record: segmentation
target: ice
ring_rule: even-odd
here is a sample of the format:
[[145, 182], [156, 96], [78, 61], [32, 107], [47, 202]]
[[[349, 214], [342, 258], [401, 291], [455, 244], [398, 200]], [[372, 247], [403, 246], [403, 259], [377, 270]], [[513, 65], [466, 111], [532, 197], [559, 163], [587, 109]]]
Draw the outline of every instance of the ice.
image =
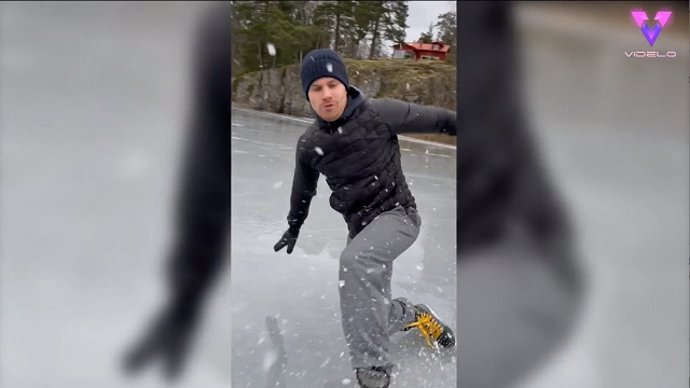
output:
[[[232, 148], [247, 152], [233, 155], [232, 178], [234, 183], [240, 182], [241, 190], [233, 191], [232, 258], [232, 288], [234, 294], [250, 302], [242, 312], [232, 315], [232, 386], [265, 386], [266, 374], [260, 369], [266, 349], [273, 343], [265, 340], [257, 350], [260, 333], [238, 331], [247, 324], [260, 330], [265, 316], [279, 314], [290, 321], [289, 334], [283, 337], [287, 360], [285, 376], [288, 387], [340, 387], [345, 378], [353, 378], [340, 318], [339, 292], [343, 283], [338, 279], [340, 255], [346, 244], [347, 228], [341, 215], [334, 211], [329, 204], [330, 190], [323, 176], [319, 180], [317, 190], [293, 253], [288, 255], [283, 251], [276, 253], [271, 249], [287, 227], [285, 216], [289, 210], [289, 190], [265, 190], [266, 186], [281, 181], [283, 189], [291, 186], [294, 171], [295, 151], [277, 147], [297, 144], [308, 124], [273, 118], [260, 112], [233, 109], [233, 121], [244, 126], [232, 128], [243, 141], [233, 139]], [[455, 214], [456, 179], [455, 150], [419, 144], [400, 139], [402, 160], [405, 176], [417, 182], [412, 190], [424, 225], [416, 242], [394, 262], [391, 298], [404, 297], [415, 303], [427, 303], [449, 320], [448, 324], [455, 328], [455, 304], [456, 290], [455, 271], [447, 271], [455, 266], [455, 222], [448, 224], [448, 214]], [[450, 365], [450, 357], [443, 360], [445, 370], [415, 355], [421, 346], [425, 346], [418, 333], [410, 332], [396, 337], [391, 347], [400, 370], [399, 381], [406, 381], [409, 387], [440, 386], [455, 386], [456, 376], [455, 364]], [[426, 169], [423, 162], [409, 156], [411, 152], [422, 154], [426, 148], [449, 158], [429, 158], [430, 169]], [[276, 158], [274, 163], [259, 157], [260, 152]], [[415, 268], [420, 261], [425, 264], [422, 271]], [[443, 293], [436, 293], [436, 285], [443, 286]], [[397, 243], [396, 237], [390, 236], [386, 241]], [[323, 368], [318, 367], [327, 359], [331, 359]], [[420, 276], [434, 280], [417, 281]], [[264, 126], [268, 121], [274, 126]]]
[[263, 361], [262, 368], [264, 372], [267, 372], [276, 361], [278, 358], [277, 353], [271, 350], [264, 355], [264, 359]]

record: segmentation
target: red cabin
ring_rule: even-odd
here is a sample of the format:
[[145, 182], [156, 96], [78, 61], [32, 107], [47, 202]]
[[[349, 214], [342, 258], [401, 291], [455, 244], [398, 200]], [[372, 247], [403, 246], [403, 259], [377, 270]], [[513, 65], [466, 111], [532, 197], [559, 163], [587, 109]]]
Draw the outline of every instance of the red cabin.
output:
[[446, 55], [450, 49], [450, 45], [446, 45], [441, 42], [424, 43], [418, 42], [412, 43], [395, 44], [391, 47], [394, 49], [393, 58], [414, 58], [415, 60], [424, 59], [429, 59], [445, 61], [446, 59]]

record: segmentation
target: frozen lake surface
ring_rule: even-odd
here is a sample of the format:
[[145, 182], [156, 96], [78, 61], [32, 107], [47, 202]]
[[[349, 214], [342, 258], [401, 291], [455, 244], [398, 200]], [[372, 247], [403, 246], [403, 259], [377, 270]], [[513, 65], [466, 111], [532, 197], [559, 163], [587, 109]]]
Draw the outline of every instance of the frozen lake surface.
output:
[[[343, 217], [329, 207], [330, 191], [322, 175], [307, 219], [292, 254], [274, 252], [273, 247], [286, 228], [296, 143], [308, 124], [292, 119], [288, 120], [269, 114], [233, 109], [232, 130], [232, 321], [232, 373], [233, 387], [324, 387], [355, 386], [340, 320], [338, 285], [338, 258], [346, 243], [347, 229]], [[392, 287], [393, 297], [403, 296], [415, 303], [428, 303], [452, 328], [456, 329], [456, 149], [403, 141], [401, 147], [403, 170], [417, 203], [423, 223], [418, 239], [394, 264]], [[398, 364], [393, 387], [455, 387], [456, 373], [455, 351], [436, 354], [426, 347], [416, 330], [392, 336], [394, 358]], [[272, 338], [266, 323], [268, 316], [276, 318], [279, 333]]]

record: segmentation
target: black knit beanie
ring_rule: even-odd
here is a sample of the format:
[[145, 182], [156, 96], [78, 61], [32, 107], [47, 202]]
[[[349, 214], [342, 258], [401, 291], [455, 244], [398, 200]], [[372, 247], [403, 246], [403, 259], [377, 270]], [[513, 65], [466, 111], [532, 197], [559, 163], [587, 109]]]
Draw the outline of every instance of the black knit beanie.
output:
[[347, 90], [349, 83], [346, 69], [342, 60], [335, 51], [328, 49], [317, 49], [308, 53], [302, 62], [300, 75], [303, 89], [305, 96], [308, 101], [308, 91], [311, 84], [318, 79], [324, 77], [331, 77], [339, 80]]

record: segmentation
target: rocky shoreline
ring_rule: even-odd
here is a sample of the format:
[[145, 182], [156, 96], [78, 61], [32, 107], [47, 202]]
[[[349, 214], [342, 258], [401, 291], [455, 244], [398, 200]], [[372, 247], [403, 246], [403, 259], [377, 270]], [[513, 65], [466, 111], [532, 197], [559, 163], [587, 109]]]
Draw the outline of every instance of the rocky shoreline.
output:
[[[418, 61], [394, 59], [376, 60], [360, 60], [344, 59], [349, 71], [350, 83], [362, 90], [365, 95], [376, 98], [389, 97], [425, 105], [437, 106], [456, 111], [456, 66], [437, 61]], [[304, 97], [299, 80], [299, 65], [295, 65], [249, 73], [233, 78], [232, 83], [232, 103], [244, 108], [283, 114], [311, 119], [310, 107]], [[457, 137], [444, 135], [409, 135], [419, 139], [455, 145]]]

